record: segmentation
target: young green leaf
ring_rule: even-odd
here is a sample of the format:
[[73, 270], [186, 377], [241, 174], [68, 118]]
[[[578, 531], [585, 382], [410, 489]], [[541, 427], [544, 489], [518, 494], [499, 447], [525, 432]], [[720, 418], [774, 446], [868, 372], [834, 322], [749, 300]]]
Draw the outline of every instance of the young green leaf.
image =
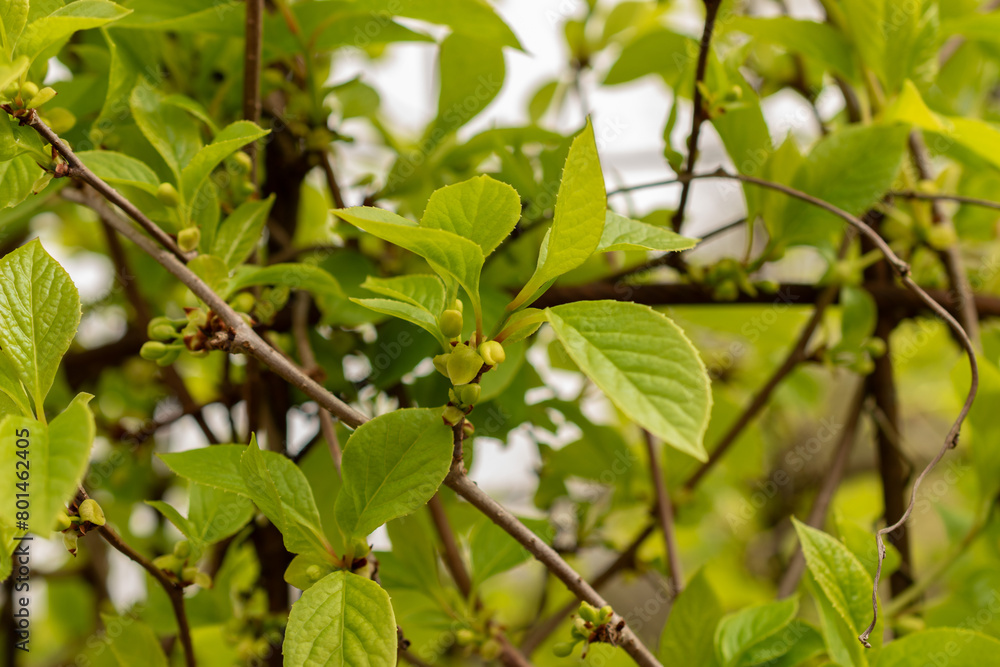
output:
[[445, 309], [446, 289], [440, 278], [434, 275], [426, 275], [412, 274], [410, 275], [383, 278], [368, 276], [361, 286], [383, 296], [407, 302], [415, 306], [421, 307], [433, 314], [438, 315]]
[[481, 247], [484, 256], [489, 256], [514, 229], [521, 215], [521, 200], [514, 188], [486, 175], [481, 176], [436, 190], [430, 198], [420, 223], [421, 227], [446, 230], [473, 241]]
[[203, 544], [212, 544], [231, 536], [244, 527], [254, 517], [254, 507], [252, 502], [245, 497], [200, 484], [192, 484], [190, 488], [188, 513], [191, 530], [189, 537]]
[[446, 230], [422, 228], [402, 217], [382, 209], [370, 207], [353, 207], [333, 211], [334, 215], [355, 226], [377, 237], [406, 249], [426, 259], [437, 273], [454, 277], [466, 291], [477, 310], [481, 311], [479, 292], [479, 280], [484, 261], [482, 249], [474, 242]]
[[389, 520], [408, 514], [426, 503], [434, 494], [448, 473], [453, 453], [453, 437], [451, 428], [443, 422], [440, 409], [402, 409], [378, 417], [360, 426], [351, 436], [344, 448], [342, 465], [343, 485], [336, 501], [336, 512], [341, 531], [347, 536], [364, 538]]
[[0, 415], [11, 414], [17, 414], [28, 417], [33, 416], [29, 399], [10, 360], [0, 350]]
[[604, 231], [597, 248], [598, 253], [623, 250], [670, 251], [684, 250], [695, 247], [699, 240], [682, 236], [668, 228], [655, 226], [625, 217], [611, 211], [606, 212]]
[[167, 657], [158, 638], [152, 628], [134, 616], [120, 617], [102, 614], [103, 625], [106, 629], [111, 652], [121, 667], [141, 664], [148, 667], [169, 667]]
[[31, 195], [38, 180], [44, 173], [37, 163], [34, 155], [22, 154], [9, 161], [0, 162], [0, 208], [9, 208], [18, 205]]
[[706, 429], [712, 402], [708, 375], [697, 351], [677, 325], [663, 315], [648, 307], [632, 303], [608, 301], [569, 303], [546, 310], [550, 324], [570, 356], [585, 374], [599, 386], [622, 412], [668, 444], [700, 460], [708, 458], [702, 441]]
[[224, 128], [217, 134], [212, 142], [197, 152], [192, 160], [183, 168], [181, 176], [181, 191], [190, 195], [197, 192], [201, 185], [209, 176], [213, 169], [217, 166], [227, 157], [244, 146], [265, 136], [268, 132], [249, 121], [237, 121]]
[[[825, 598], [855, 636], [867, 627], [871, 618], [871, 596], [872, 578], [853, 554], [839, 541], [823, 532], [804, 524], [793, 518], [793, 524], [798, 535], [809, 571], [815, 579]], [[876, 646], [881, 639], [881, 632], [877, 627], [869, 640]]]
[[573, 140], [566, 162], [557, 197], [553, 224], [540, 252], [536, 271], [518, 295], [508, 306], [509, 311], [527, 304], [546, 283], [584, 263], [597, 249], [603, 234], [606, 206], [606, 191], [593, 129], [588, 118], [586, 128]]
[[[193, 119], [185, 112], [177, 107], [163, 104], [163, 95], [143, 80], [133, 90], [129, 99], [130, 108], [136, 124], [146, 139], [163, 159], [173, 175], [175, 184], [182, 184], [182, 165], [187, 165], [194, 157], [202, 146], [200, 131]], [[182, 200], [193, 197], [196, 193], [181, 191]]]
[[282, 648], [285, 664], [308, 667], [395, 667], [397, 660], [397, 631], [395, 618], [388, 594], [374, 581], [346, 571], [339, 571], [328, 575], [304, 592], [301, 598], [292, 606]]
[[286, 548], [293, 553], [329, 554], [330, 550], [324, 535], [318, 511], [307, 479], [295, 463], [283, 456], [266, 457], [253, 438], [241, 457], [241, 475], [252, 500], [282, 534]]
[[29, 0], [5, 0], [0, 6], [0, 30], [2, 30], [2, 46], [7, 55], [11, 55], [16, 44], [26, 23], [29, 10]]
[[674, 603], [670, 616], [661, 636], [658, 655], [662, 664], [678, 664], [684, 661], [707, 667], [712, 667], [716, 662], [714, 647], [715, 630], [723, 616], [723, 608], [702, 569], [689, 582]]
[[133, 11], [106, 0], [78, 0], [58, 9], [47, 16], [27, 24], [18, 41], [14, 52], [16, 56], [27, 56], [32, 62], [49, 47], [68, 38], [77, 31], [98, 27], [117, 20], [127, 15]]
[[948, 665], [946, 667], [979, 667], [995, 662], [1000, 651], [1000, 640], [985, 634], [962, 628], [929, 628], [895, 640], [885, 645], [879, 654], [878, 667], [921, 667], [932, 664]]
[[734, 667], [741, 664], [741, 658], [754, 647], [779, 632], [791, 622], [798, 610], [798, 599], [793, 597], [787, 599], [741, 610], [722, 619], [717, 628], [715, 636], [716, 655], [723, 667]]
[[143, 162], [127, 155], [112, 151], [82, 151], [76, 154], [84, 164], [99, 177], [113, 185], [126, 185], [135, 187], [155, 196], [160, 182], [154, 171]]
[[81, 310], [79, 294], [67, 272], [46, 253], [37, 239], [0, 258], [0, 347], [14, 367], [22, 384], [35, 403], [36, 414], [44, 421], [43, 402], [53, 382], [62, 357], [68, 349], [80, 322]]
[[[241, 445], [228, 444], [189, 450], [183, 452], [158, 454], [159, 458], [176, 474], [193, 482], [250, 498], [250, 492], [241, 474], [241, 458], [245, 448]], [[263, 452], [264, 456], [281, 456], [274, 452]]]
[[274, 202], [273, 195], [264, 200], [248, 200], [235, 209], [219, 226], [217, 233], [210, 241], [210, 253], [221, 258], [230, 271], [243, 263], [259, 241], [269, 213]]
[[764, 18], [741, 16], [732, 16], [727, 28], [745, 33], [753, 37], [756, 41], [774, 44], [791, 53], [798, 53], [818, 63], [849, 80], [854, 80], [857, 76], [857, 64], [850, 42], [836, 29], [829, 24], [810, 20], [799, 20], [784, 16]]
[[423, 307], [404, 302], [391, 299], [362, 299], [352, 298], [351, 301], [376, 312], [392, 316], [415, 324], [435, 337], [444, 349], [450, 349], [449, 341], [442, 333], [438, 323], [438, 319]]
[[531, 558], [531, 554], [507, 533], [495, 524], [487, 520], [482, 520], [474, 528], [469, 539], [469, 551], [471, 558], [471, 569], [473, 584], [477, 586], [491, 577], [507, 571]]
[[318, 298], [319, 306], [323, 308], [346, 298], [339, 282], [327, 271], [317, 266], [299, 263], [289, 263], [285, 264], [273, 264], [265, 267], [245, 265], [237, 267], [228, 285], [227, 296], [249, 287], [263, 285], [288, 287], [292, 289], [308, 291]]

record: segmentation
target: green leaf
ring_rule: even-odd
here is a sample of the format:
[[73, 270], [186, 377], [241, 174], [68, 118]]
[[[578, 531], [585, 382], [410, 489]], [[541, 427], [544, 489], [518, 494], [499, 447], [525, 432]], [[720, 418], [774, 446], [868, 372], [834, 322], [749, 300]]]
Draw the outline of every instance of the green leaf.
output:
[[364, 538], [380, 526], [392, 519], [409, 514], [426, 503], [435, 493], [450, 469], [453, 450], [452, 428], [443, 422], [441, 409], [402, 409], [378, 417], [362, 425], [351, 435], [344, 448], [342, 465], [343, 484], [336, 502], [336, 513], [340, 527], [345, 536]]
[[282, 648], [285, 664], [306, 667], [395, 667], [397, 659], [397, 636], [396, 621], [388, 594], [375, 581], [344, 571], [337, 571], [325, 577], [303, 593], [302, 597], [292, 606]]
[[[872, 612], [872, 578], [853, 554], [839, 541], [823, 532], [808, 526], [793, 518], [793, 523], [800, 540], [808, 568], [826, 599], [855, 636], [861, 633], [870, 623]], [[874, 647], [882, 640], [878, 626], [871, 636], [870, 640]]]
[[[800, 168], [792, 185], [798, 189], [835, 205], [853, 215], [860, 215], [877, 203], [892, 186], [906, 153], [909, 130], [905, 127], [851, 126], [837, 131], [822, 139], [812, 150]], [[818, 238], [830, 244], [845, 224], [841, 219], [800, 200], [789, 198], [782, 215], [767, 221], [773, 238], [780, 239], [779, 243], [787, 246], [815, 242]]]
[[882, 66], [886, 50], [886, 10], [887, 0], [843, 0], [841, 4], [846, 19], [847, 29], [862, 63], [872, 69], [877, 75], [882, 76], [884, 72]]
[[859, 287], [846, 285], [841, 288], [840, 303], [842, 314], [842, 333], [841, 340], [837, 347], [842, 346], [848, 349], [856, 350], [874, 333], [877, 317], [877, 307], [871, 293]]
[[441, 332], [436, 317], [424, 308], [405, 302], [389, 299], [363, 299], [351, 298], [351, 301], [376, 312], [392, 316], [412, 323], [425, 330], [436, 338], [443, 348], [450, 349], [449, 341]]
[[798, 599], [794, 597], [780, 601], [743, 609], [722, 619], [717, 628], [715, 636], [716, 653], [723, 667], [728, 667], [741, 664], [741, 659], [751, 648], [779, 632], [791, 622], [798, 610]]
[[31, 417], [32, 413], [29, 398], [20, 381], [16, 370], [6, 355], [0, 352], [0, 409], [0, 414], [18, 413], [22, 416]]
[[441, 42], [439, 57], [440, 87], [436, 125], [440, 131], [453, 132], [467, 123], [484, 110], [500, 91], [504, 80], [505, 66], [502, 47], [474, 36], [453, 32]]
[[0, 160], [6, 161], [11, 160], [20, 155], [32, 152], [36, 157], [32, 160], [37, 160], [41, 155], [45, 155], [44, 147], [37, 133], [30, 129], [20, 127], [18, 120], [5, 112], [0, 119]]
[[9, 208], [21, 203], [33, 192], [34, 185], [43, 174], [43, 170], [38, 165], [33, 155], [23, 154], [11, 160], [0, 163], [0, 208]]
[[231, 270], [243, 263], [259, 241], [274, 201], [274, 194], [264, 200], [247, 200], [233, 211], [219, 226], [218, 232], [211, 241], [211, 254], [220, 257], [226, 265]]
[[738, 663], [739, 667], [798, 667], [811, 658], [826, 652], [826, 648], [823, 637], [815, 628], [800, 620], [794, 618], [790, 623], [778, 632], [750, 647], [743, 655]]
[[136, 187], [155, 196], [160, 181], [155, 172], [143, 162], [124, 154], [111, 151], [81, 151], [76, 156], [92, 171], [102, 179], [113, 185], [126, 185]]
[[107, 635], [111, 651], [120, 667], [129, 667], [140, 664], [150, 667], [168, 667], [168, 661], [160, 642], [152, 628], [134, 616], [120, 617], [102, 614], [102, 619]]
[[606, 210], [606, 191], [592, 125], [588, 119], [586, 127], [573, 141], [567, 157], [557, 197], [553, 224], [540, 252], [538, 264], [534, 274], [507, 309], [512, 310], [529, 302], [539, 289], [548, 282], [584, 263], [596, 250], [602, 237]]
[[132, 11], [107, 0], [77, 0], [53, 12], [47, 16], [32, 22], [25, 27], [16, 46], [14, 56], [27, 56], [31, 62], [48, 48], [68, 38], [77, 31], [102, 26], [126, 16]]
[[604, 81], [604, 85], [614, 85], [628, 82], [650, 74], [659, 74], [670, 87], [676, 86], [694, 66], [698, 55], [698, 41], [664, 28], [660, 28], [642, 34], [626, 45], [606, 76]]
[[661, 636], [658, 655], [662, 664], [679, 664], [683, 662], [710, 667], [716, 663], [714, 644], [715, 630], [723, 616], [723, 609], [703, 570], [700, 570], [690, 581], [673, 604], [670, 616]]
[[188, 268], [205, 283], [211, 290], [220, 294], [225, 294], [229, 289], [229, 269], [220, 258], [210, 254], [200, 254], [188, 262]]
[[240, 530], [254, 517], [254, 506], [250, 500], [242, 496], [200, 484], [192, 484], [190, 488], [188, 514], [192, 532], [188, 536], [204, 544], [212, 544], [231, 536]]
[[243, 31], [239, 27], [245, 23], [245, 2], [229, 0], [143, 0], [142, 11], [135, 12], [120, 23], [116, 28], [131, 28], [147, 30], [178, 32], [203, 32], [220, 33], [238, 37], [243, 35]]
[[435, 191], [430, 198], [420, 223], [422, 227], [446, 230], [475, 242], [481, 247], [484, 256], [489, 256], [514, 229], [521, 215], [521, 200], [514, 188], [486, 175], [482, 175]]
[[877, 667], [923, 667], [927, 665], [947, 665], [947, 667], [979, 667], [995, 662], [1000, 651], [1000, 640], [982, 633], [960, 628], [930, 628], [895, 640], [885, 645], [880, 654]]
[[286, 548], [293, 553], [329, 554], [330, 550], [323, 533], [320, 516], [307, 478], [294, 462], [283, 456], [266, 457], [257, 444], [254, 437], [242, 455], [240, 469], [244, 482], [252, 500], [282, 534]]
[[12, 84], [18, 81], [23, 74], [28, 70], [30, 63], [27, 57], [21, 56], [10, 62], [0, 62], [0, 90], [5, 89]]
[[395, 15], [449, 26], [455, 32], [501, 46], [521, 48], [517, 39], [512, 31], [484, 0], [367, 0], [362, 4], [366, 11], [377, 13], [385, 12]]
[[829, 24], [806, 20], [799, 20], [788, 17], [761, 18], [742, 16], [731, 16], [726, 28], [752, 35], [756, 41], [778, 45], [790, 53], [798, 53], [818, 63], [850, 80], [855, 80], [858, 70], [851, 44], [844, 36]]
[[0, 27], [2, 31], [0, 35], [3, 39], [3, 50], [10, 55], [18, 40], [26, 23], [29, 9], [29, 0], [4, 0], [0, 5]]
[[47, 254], [37, 239], [0, 258], [0, 346], [18, 373], [18, 377], [35, 404], [36, 415], [44, 422], [43, 402], [53, 382], [61, 360], [73, 340], [81, 317], [80, 297], [67, 272]]
[[682, 236], [667, 228], [655, 226], [625, 217], [607, 210], [603, 234], [597, 248], [598, 253], [623, 250], [670, 251], [686, 250], [697, 245], [698, 240]]
[[[227, 444], [189, 450], [183, 452], [158, 454], [159, 458], [176, 474], [193, 482], [250, 498], [250, 492], [241, 474], [241, 459], [245, 446]], [[264, 452], [264, 456], [281, 456], [273, 452]]]
[[368, 276], [361, 286], [380, 295], [407, 302], [415, 306], [421, 307], [433, 314], [439, 314], [445, 309], [446, 289], [440, 278], [434, 275], [409, 274], [409, 275], [384, 278]]
[[477, 587], [489, 578], [502, 573], [530, 559], [532, 555], [505, 531], [495, 524], [487, 520], [484, 520], [474, 527], [469, 539], [469, 551], [471, 559], [471, 570], [473, 585]]
[[484, 259], [482, 249], [475, 243], [456, 234], [444, 230], [423, 228], [402, 217], [382, 209], [370, 207], [353, 207], [333, 211], [334, 215], [355, 226], [377, 237], [406, 249], [426, 259], [437, 273], [454, 277], [465, 290], [479, 313], [480, 312], [479, 281]]
[[200, 149], [191, 161], [183, 168], [181, 176], [181, 192], [190, 197], [197, 191], [213, 170], [226, 158], [243, 147], [265, 136], [269, 132], [248, 121], [238, 121], [229, 125], [219, 132], [210, 144]]
[[183, 534], [191, 539], [195, 531], [190, 521], [171, 505], [163, 501], [146, 500], [145, 503], [160, 512], [166, 518]]
[[937, 0], [913, 0], [903, 5], [893, 2], [885, 2], [886, 21], [884, 25], [886, 46], [881, 69], [887, 93], [897, 92], [907, 79], [926, 85], [933, 83], [938, 71], [939, 33], [939, 10]]
[[593, 301], [568, 304], [546, 309], [550, 324], [570, 356], [585, 374], [600, 387], [623, 413], [666, 443], [702, 461], [708, 458], [702, 441], [707, 425], [712, 402], [708, 375], [698, 353], [679, 327], [666, 317], [648, 307], [632, 303], [609, 301]]
[[330, 313], [341, 302], [347, 298], [339, 282], [327, 271], [317, 266], [299, 263], [284, 263], [270, 265], [265, 267], [246, 265], [238, 267], [229, 282], [227, 296], [246, 288], [261, 285], [288, 287], [292, 289], [308, 291], [316, 298], [318, 307], [325, 313]]
[[[180, 185], [182, 180], [181, 166], [189, 163], [200, 149], [202, 144], [199, 129], [189, 115], [178, 107], [163, 104], [163, 95], [145, 81], [140, 81], [131, 93], [129, 102], [133, 117], [142, 134], [162, 158], [172, 173], [176, 184]], [[182, 198], [194, 196], [194, 192], [181, 192]]]

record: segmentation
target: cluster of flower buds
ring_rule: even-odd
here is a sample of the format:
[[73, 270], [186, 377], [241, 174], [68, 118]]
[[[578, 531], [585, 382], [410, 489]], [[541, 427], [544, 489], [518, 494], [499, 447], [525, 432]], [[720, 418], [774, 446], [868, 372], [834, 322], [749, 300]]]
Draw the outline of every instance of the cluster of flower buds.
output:
[[70, 515], [65, 512], [61, 512], [57, 515], [54, 530], [62, 532], [64, 545], [71, 555], [76, 556], [77, 552], [78, 538], [91, 530], [105, 525], [106, 519], [103, 511], [97, 501], [87, 498], [80, 504], [75, 515]]
[[582, 602], [578, 611], [578, 615], [574, 617], [571, 632], [572, 641], [554, 644], [553, 651], [558, 657], [567, 657], [573, 653], [578, 643], [584, 642], [584, 656], [590, 643], [604, 640], [607, 632], [603, 632], [611, 621], [614, 613], [610, 605], [597, 609], [586, 602]]
[[182, 586], [197, 585], [203, 588], [211, 588], [213, 584], [212, 578], [206, 573], [198, 569], [191, 561], [196, 559], [196, 555], [189, 541], [181, 540], [174, 545], [173, 553], [162, 555], [153, 560], [153, 564], [160, 569], [170, 578], [175, 580]]
[[481, 630], [466, 628], [459, 629], [455, 633], [455, 641], [459, 646], [466, 647], [467, 651], [477, 653], [486, 661], [496, 660], [502, 652], [502, 645], [495, 634], [495, 630], [492, 626]]

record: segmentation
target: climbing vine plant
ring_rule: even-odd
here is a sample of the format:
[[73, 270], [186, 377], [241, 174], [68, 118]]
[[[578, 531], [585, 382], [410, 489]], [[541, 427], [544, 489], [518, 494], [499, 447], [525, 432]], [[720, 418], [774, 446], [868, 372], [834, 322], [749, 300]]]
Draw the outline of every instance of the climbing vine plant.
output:
[[[507, 84], [506, 63], [532, 50], [486, 1], [360, 0], [0, 0], [0, 511], [1, 647], [8, 665], [343, 665], [530, 664], [903, 667], [990, 664], [1000, 647], [997, 503], [1000, 460], [990, 436], [1000, 384], [996, 264], [1000, 141], [996, 87], [1000, 14], [975, 2], [823, 0], [804, 18], [755, 3], [579, 2], [537, 12], [565, 40], [566, 70], [536, 89], [521, 123], [469, 129]], [[662, 179], [610, 188], [613, 137], [587, 102], [641, 78], [665, 89]], [[416, 139], [395, 127], [371, 78], [341, 76], [347, 59], [377, 63], [401, 44], [435, 53], [437, 112]], [[695, 233], [693, 202], [735, 195], [745, 216]], [[765, 111], [789, 95], [808, 116], [783, 133]], [[523, 475], [530, 492], [498, 502], [490, 474]], [[673, 193], [673, 207], [641, 211], [631, 197], [639, 191]], [[700, 17], [700, 31], [688, 34], [683, 12]], [[712, 141], [724, 156], [698, 153]], [[390, 156], [374, 163], [359, 148]]]

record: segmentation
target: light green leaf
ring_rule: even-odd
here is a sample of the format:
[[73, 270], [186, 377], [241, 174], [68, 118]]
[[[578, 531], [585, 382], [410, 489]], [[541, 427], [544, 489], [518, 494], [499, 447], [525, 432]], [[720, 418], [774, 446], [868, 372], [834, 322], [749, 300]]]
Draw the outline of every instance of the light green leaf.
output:
[[35, 403], [36, 414], [43, 420], [43, 402], [53, 382], [62, 357], [68, 349], [80, 322], [81, 310], [79, 295], [67, 272], [46, 253], [37, 239], [0, 258], [0, 346], [16, 370], [20, 380]]
[[102, 620], [109, 639], [111, 652], [121, 667], [130, 667], [141, 664], [147, 667], [168, 667], [168, 661], [158, 638], [152, 628], [134, 616], [120, 617], [102, 614]]
[[18, 377], [17, 371], [4, 353], [0, 351], [0, 409], [0, 415], [11, 413], [18, 413], [23, 416], [29, 417], [33, 416], [29, 399]]
[[895, 93], [907, 79], [916, 81], [922, 84], [932, 84], [937, 74], [940, 43], [938, 33], [940, 21], [937, 0], [913, 0], [904, 4], [889, 1], [885, 3], [886, 20], [884, 25], [886, 48], [880, 70], [884, 78], [886, 92]]
[[434, 275], [409, 274], [409, 275], [381, 278], [374, 276], [368, 276], [361, 286], [380, 295], [404, 301], [413, 305], [424, 308], [433, 314], [439, 314], [445, 309], [446, 289], [440, 278]]
[[614, 85], [628, 82], [650, 74], [659, 74], [667, 84], [673, 87], [683, 79], [689, 70], [693, 70], [698, 54], [698, 41], [663, 28], [643, 33], [625, 46], [604, 80], [604, 85]]
[[19, 38], [26, 23], [29, 9], [29, 0], [3, 0], [0, 4], [0, 25], [2, 31], [0, 35], [3, 39], [3, 48], [7, 55], [11, 53]]
[[514, 188], [486, 175], [482, 175], [435, 191], [430, 198], [420, 223], [422, 227], [446, 230], [473, 241], [481, 247], [484, 256], [489, 256], [514, 229], [521, 215], [521, 200]]
[[685, 662], [706, 667], [711, 667], [717, 663], [714, 648], [714, 638], [716, 628], [723, 615], [723, 608], [702, 569], [690, 581], [673, 604], [670, 616], [661, 636], [658, 655], [662, 664], [679, 664]]
[[846, 27], [863, 64], [870, 68], [880, 77], [884, 75], [883, 65], [886, 49], [886, 10], [887, 0], [843, 0], [840, 4], [843, 10], [847, 25]]
[[846, 285], [841, 288], [840, 303], [842, 314], [842, 334], [839, 345], [849, 349], [857, 350], [874, 333], [877, 317], [877, 308], [871, 293], [859, 287]]
[[366, 11], [380, 13], [384, 12], [395, 15], [449, 26], [455, 32], [501, 46], [520, 48], [520, 44], [512, 31], [496, 14], [485, 0], [366, 0], [360, 4]]
[[[30, 455], [36, 446], [46, 450], [48, 446], [48, 430], [46, 426], [30, 417], [8, 414], [0, 418], [0, 464], [10, 473], [10, 484], [0, 485], [0, 501], [10, 508], [16, 506], [16, 492], [23, 492], [16, 487], [17, 461], [22, 459], [15, 452], [27, 449]], [[15, 538], [24, 536], [28, 531], [17, 528], [15, 512], [8, 511], [0, 514], [0, 580], [4, 580], [10, 575], [12, 564], [11, 555], [15, 547]], [[35, 528], [41, 524], [29, 518], [29, 528]], [[26, 464], [22, 462], [22, 470]], [[29, 468], [29, 476], [33, 475]], [[16, 446], [20, 442], [22, 447]]]
[[32, 155], [22, 154], [12, 160], [0, 162], [0, 208], [9, 208], [19, 204], [32, 194], [34, 185], [42, 175], [43, 171], [38, 165]]
[[603, 234], [597, 248], [598, 253], [622, 250], [677, 251], [693, 248], [699, 240], [682, 236], [668, 228], [655, 226], [625, 217], [607, 210]]
[[501, 46], [483, 40], [477, 36], [471, 36], [453, 32], [441, 42], [439, 54], [440, 87], [436, 125], [439, 131], [452, 132], [463, 126], [484, 110], [500, 91], [504, 80], [505, 64]]
[[188, 262], [188, 268], [216, 293], [225, 294], [229, 289], [229, 269], [220, 258], [210, 254], [200, 254]]
[[378, 417], [360, 426], [347, 441], [343, 454], [343, 484], [336, 502], [336, 512], [341, 531], [347, 536], [365, 538], [377, 528], [392, 519], [408, 514], [426, 503], [434, 494], [448, 473], [453, 453], [453, 437], [451, 428], [443, 422], [441, 409], [402, 409]]
[[202, 183], [207, 179], [212, 171], [226, 158], [243, 147], [265, 136], [268, 132], [249, 121], [238, 121], [229, 125], [219, 132], [211, 143], [200, 149], [191, 161], [182, 169], [181, 180], [181, 191], [189, 196], [197, 192]]
[[792, 621], [798, 610], [798, 599], [794, 597], [780, 601], [744, 609], [723, 618], [719, 624], [715, 636], [716, 653], [723, 667], [728, 667], [740, 664], [742, 658], [751, 648], [782, 630]]
[[788, 17], [779, 17], [763, 18], [743, 16], [732, 16], [727, 23], [727, 28], [751, 35], [757, 41], [779, 45], [788, 52], [800, 54], [819, 63], [850, 80], [856, 79], [858, 70], [851, 44], [844, 36], [829, 24], [806, 20], [799, 20]]
[[264, 200], [247, 200], [233, 211], [220, 225], [217, 233], [211, 243], [211, 253], [221, 258], [230, 271], [243, 263], [259, 241], [274, 201], [274, 194]]
[[474, 527], [469, 539], [469, 548], [473, 585], [478, 586], [489, 578], [507, 571], [531, 558], [531, 554], [505, 531], [491, 521], [483, 520]]
[[30, 62], [27, 57], [21, 56], [10, 62], [4, 62], [0, 63], [0, 91], [6, 88], [20, 79], [20, 78], [28, 69]]
[[205, 32], [226, 34], [237, 37], [244, 35], [241, 27], [245, 21], [245, 2], [237, 0], [143, 0], [142, 10], [129, 16], [115, 27], [149, 30], [179, 32]]
[[507, 309], [512, 310], [528, 303], [546, 283], [582, 264], [595, 252], [602, 237], [606, 210], [606, 191], [592, 125], [588, 119], [586, 127], [573, 141], [567, 157], [557, 197], [553, 224], [540, 252], [538, 264], [534, 274]]
[[351, 301], [376, 312], [392, 316], [415, 324], [434, 336], [445, 349], [450, 349], [449, 343], [440, 330], [436, 317], [422, 307], [405, 302], [389, 299], [363, 299], [351, 298]]
[[288, 287], [292, 289], [307, 291], [315, 297], [319, 308], [325, 314], [333, 313], [339, 304], [343, 303], [347, 298], [338, 281], [327, 271], [317, 266], [299, 263], [272, 264], [265, 267], [246, 265], [237, 267], [228, 285], [228, 296], [248, 287], [262, 285]]
[[[320, 579], [336, 571], [336, 566], [327, 559], [318, 556], [314, 554], [299, 554], [294, 557], [285, 572], [283, 577], [286, 582], [300, 590], [305, 591], [312, 587]], [[319, 576], [316, 576], [316, 571], [311, 569], [315, 566], [319, 571]]]
[[[854, 635], [860, 634], [870, 623], [872, 611], [871, 596], [872, 578], [853, 554], [839, 541], [823, 532], [808, 526], [793, 518], [793, 523], [800, 540], [808, 568], [828, 601]], [[882, 640], [878, 626], [869, 639], [874, 647]]]
[[190, 539], [194, 534], [194, 528], [189, 520], [185, 517], [175, 508], [171, 505], [163, 501], [151, 500], [145, 501], [145, 503], [158, 511], [174, 525], [181, 533]]
[[906, 636], [886, 644], [880, 653], [878, 667], [921, 667], [932, 664], [940, 664], [949, 667], [981, 667], [995, 662], [1000, 651], [1000, 640], [982, 633], [960, 628], [930, 628]]
[[585, 374], [600, 387], [623, 413], [666, 443], [702, 461], [708, 458], [702, 442], [707, 425], [712, 401], [707, 372], [695, 348], [676, 324], [666, 317], [648, 307], [632, 303], [609, 301], [593, 301], [567, 304], [545, 310], [551, 325], [570, 356]]
[[790, 623], [776, 633], [750, 647], [737, 663], [738, 667], [798, 667], [811, 658], [826, 652], [826, 648], [823, 637], [815, 628], [800, 620], [794, 618]]
[[252, 500], [282, 534], [286, 548], [293, 553], [329, 554], [330, 550], [324, 535], [318, 510], [307, 478], [294, 462], [283, 456], [266, 457], [253, 438], [241, 457], [241, 475]]
[[44, 145], [35, 131], [29, 128], [20, 127], [19, 121], [5, 112], [0, 117], [0, 160], [6, 161], [11, 160], [20, 155], [33, 152], [36, 157], [32, 160], [37, 160], [42, 155], [46, 155], [43, 149]]
[[24, 29], [14, 51], [15, 56], [27, 56], [31, 62], [48, 48], [68, 38], [77, 31], [98, 27], [119, 19], [127, 15], [132, 11], [107, 0], [78, 0], [58, 9], [47, 16], [29, 23]]
[[129, 185], [155, 195], [160, 182], [154, 171], [143, 162], [124, 154], [111, 151], [83, 151], [76, 154], [81, 161], [98, 176], [112, 185]]
[[193, 483], [190, 488], [188, 513], [191, 530], [190, 537], [204, 544], [212, 544], [231, 536], [244, 527], [254, 517], [254, 507], [250, 499], [212, 487]]
[[[180, 186], [182, 182], [181, 166], [189, 163], [200, 149], [202, 144], [199, 129], [191, 117], [184, 111], [174, 106], [162, 104], [163, 95], [149, 84], [141, 80], [131, 93], [129, 102], [133, 117], [143, 135], [160, 155], [174, 176], [175, 184]], [[192, 197], [195, 192], [185, 192], [181, 189], [182, 199]]]
[[300, 667], [395, 667], [397, 659], [397, 636], [396, 621], [388, 594], [375, 581], [344, 571], [337, 571], [325, 577], [303, 593], [302, 597], [292, 606], [282, 648], [285, 664]]
[[384, 240], [404, 248], [426, 259], [435, 271], [455, 278], [466, 291], [478, 312], [480, 311], [479, 280], [485, 257], [479, 245], [454, 233], [443, 230], [423, 228], [402, 217], [382, 209], [371, 207], [353, 207], [332, 211], [335, 215], [349, 223]]
[[[245, 446], [227, 444], [189, 450], [183, 452], [158, 454], [159, 458], [176, 474], [193, 482], [250, 498], [250, 493], [241, 473], [241, 459]], [[264, 452], [264, 456], [281, 456], [273, 452]]]

